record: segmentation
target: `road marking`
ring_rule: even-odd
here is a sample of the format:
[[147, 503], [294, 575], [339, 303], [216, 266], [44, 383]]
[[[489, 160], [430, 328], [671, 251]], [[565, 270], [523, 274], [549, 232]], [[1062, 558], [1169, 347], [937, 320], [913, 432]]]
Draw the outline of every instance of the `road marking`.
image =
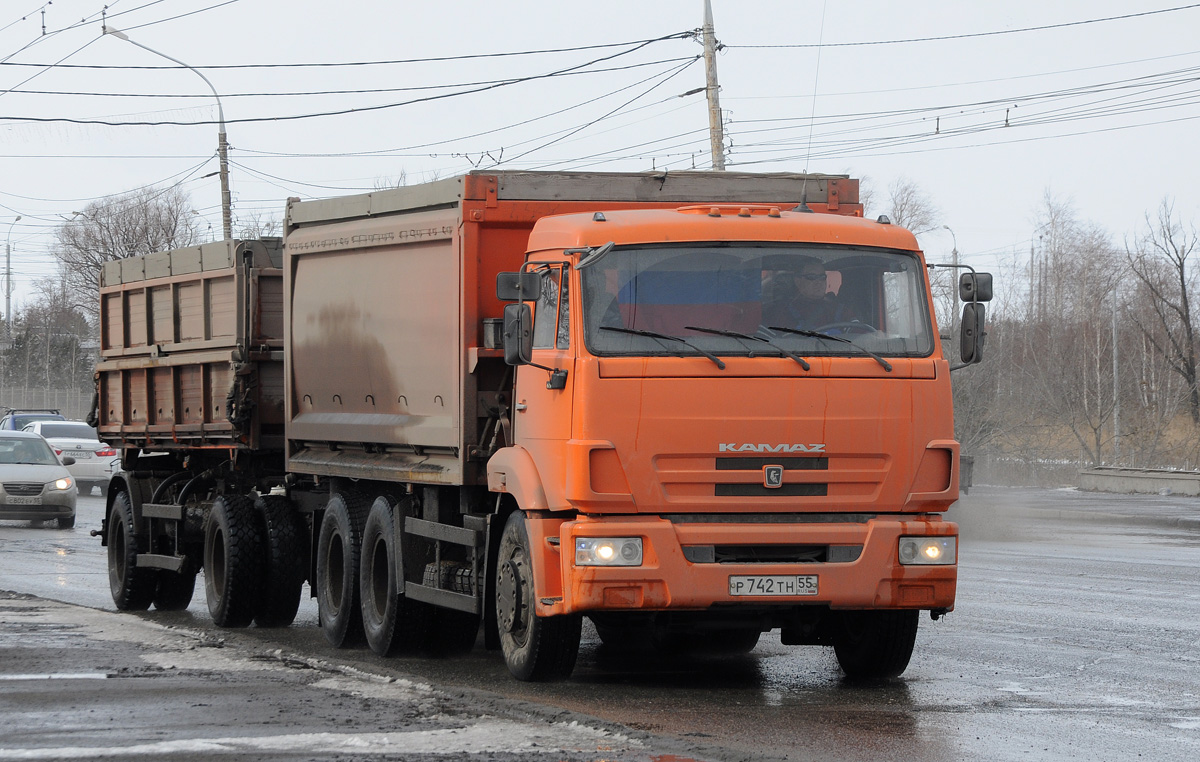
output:
[[60, 673], [0, 675], [0, 681], [22, 681], [45, 680], [91, 679], [106, 679], [110, 676], [106, 673], [92, 673]]
[[197, 738], [115, 747], [0, 748], [0, 760], [35, 760], [159, 756], [178, 754], [244, 754], [256, 752], [319, 754], [350, 753], [357, 755], [385, 755], [507, 753], [536, 756], [559, 755], [565, 752], [603, 752], [611, 755], [642, 749], [640, 741], [576, 723], [540, 725], [497, 719], [486, 719], [464, 727], [424, 731], [381, 733], [311, 733], [253, 737]]

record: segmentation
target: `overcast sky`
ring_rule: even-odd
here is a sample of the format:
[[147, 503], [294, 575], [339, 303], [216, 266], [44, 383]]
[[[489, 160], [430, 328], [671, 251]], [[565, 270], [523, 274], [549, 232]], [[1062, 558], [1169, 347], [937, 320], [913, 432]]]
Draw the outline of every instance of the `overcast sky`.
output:
[[[1135, 234], [1167, 195], [1185, 222], [1200, 221], [1200, 150], [1196, 145], [1200, 98], [1200, 4], [1157, 2], [857, 2], [713, 0], [729, 170], [843, 173], [867, 179], [881, 213], [890, 183], [904, 176], [925, 190], [954, 234], [964, 262], [994, 268], [1027, 257], [1047, 192], [1109, 231], [1117, 246]], [[285, 198], [334, 196], [452, 176], [475, 168], [630, 171], [711, 167], [702, 47], [686, 34], [702, 26], [703, 0], [608, 0], [604, 2], [329, 0], [108, 0], [108, 22], [130, 38], [203, 71], [221, 96], [229, 136], [235, 223], [281, 217]], [[101, 31], [103, 0], [2, 0], [0, 15], [0, 231], [11, 241], [15, 300], [27, 298], [32, 281], [54, 274], [54, 229], [94, 200], [146, 186], [179, 184], [191, 197], [206, 236], [221, 237], [215, 99], [197, 74]], [[920, 238], [931, 260], [948, 259], [953, 238], [941, 229]]]

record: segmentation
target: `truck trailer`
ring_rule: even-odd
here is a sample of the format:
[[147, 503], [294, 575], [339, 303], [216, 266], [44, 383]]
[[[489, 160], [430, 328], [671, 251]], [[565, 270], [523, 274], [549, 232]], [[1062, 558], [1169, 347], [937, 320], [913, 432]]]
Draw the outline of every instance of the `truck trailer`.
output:
[[[845, 176], [716, 172], [587, 173], [475, 172], [460, 177], [341, 198], [287, 202], [283, 238], [219, 242], [106, 263], [100, 278], [101, 347], [93, 421], [102, 440], [121, 448], [122, 470], [111, 482], [102, 529], [113, 599], [120, 610], [186, 609], [202, 569], [208, 608], [217, 627], [289, 626], [308, 582], [324, 636], [337, 647], [366, 643], [377, 653], [462, 651], [483, 640], [520, 680], [565, 679], [576, 664], [583, 616], [590, 618], [606, 648], [752, 650], [762, 633], [778, 628], [783, 644], [831, 646], [848, 677], [899, 676], [909, 663], [922, 610], [937, 618], [954, 609], [958, 527], [942, 517], [959, 492], [959, 444], [954, 440], [950, 369], [937, 329], [927, 265], [913, 235], [885, 219], [864, 220], [856, 181]], [[963, 274], [962, 364], [979, 362], [990, 275]], [[800, 316], [803, 290], [815, 290], [822, 315], [814, 325]]]

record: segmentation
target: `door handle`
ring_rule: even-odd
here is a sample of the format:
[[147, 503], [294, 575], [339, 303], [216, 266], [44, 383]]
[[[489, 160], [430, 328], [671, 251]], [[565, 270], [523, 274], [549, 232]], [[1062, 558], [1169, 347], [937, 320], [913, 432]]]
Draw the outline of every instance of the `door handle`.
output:
[[527, 404], [523, 402], [518, 402], [514, 404], [514, 409], [519, 412], [524, 412], [527, 408]]

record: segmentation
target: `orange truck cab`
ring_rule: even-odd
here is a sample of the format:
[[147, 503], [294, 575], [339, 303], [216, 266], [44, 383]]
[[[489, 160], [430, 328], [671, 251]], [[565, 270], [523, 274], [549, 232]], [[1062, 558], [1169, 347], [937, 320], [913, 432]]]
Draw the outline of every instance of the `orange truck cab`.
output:
[[[488, 461], [489, 489], [512, 495], [525, 513], [536, 614], [541, 619], [588, 614], [606, 644], [625, 647], [635, 642], [742, 649], [753, 646], [762, 631], [780, 627], [784, 644], [833, 644], [844, 671], [854, 676], [891, 676], [904, 671], [912, 651], [920, 609], [938, 617], [954, 608], [958, 531], [942, 514], [958, 497], [959, 444], [954, 440], [949, 361], [941, 354], [923, 257], [912, 234], [885, 221], [760, 205], [692, 205], [674, 209], [628, 210], [546, 217], [534, 225], [523, 269], [500, 277], [501, 295], [516, 301], [505, 311], [506, 358], [517, 366], [512, 445]], [[780, 283], [808, 274], [825, 286], [818, 323], [774, 324], [789, 314], [770, 301], [788, 298]]]

